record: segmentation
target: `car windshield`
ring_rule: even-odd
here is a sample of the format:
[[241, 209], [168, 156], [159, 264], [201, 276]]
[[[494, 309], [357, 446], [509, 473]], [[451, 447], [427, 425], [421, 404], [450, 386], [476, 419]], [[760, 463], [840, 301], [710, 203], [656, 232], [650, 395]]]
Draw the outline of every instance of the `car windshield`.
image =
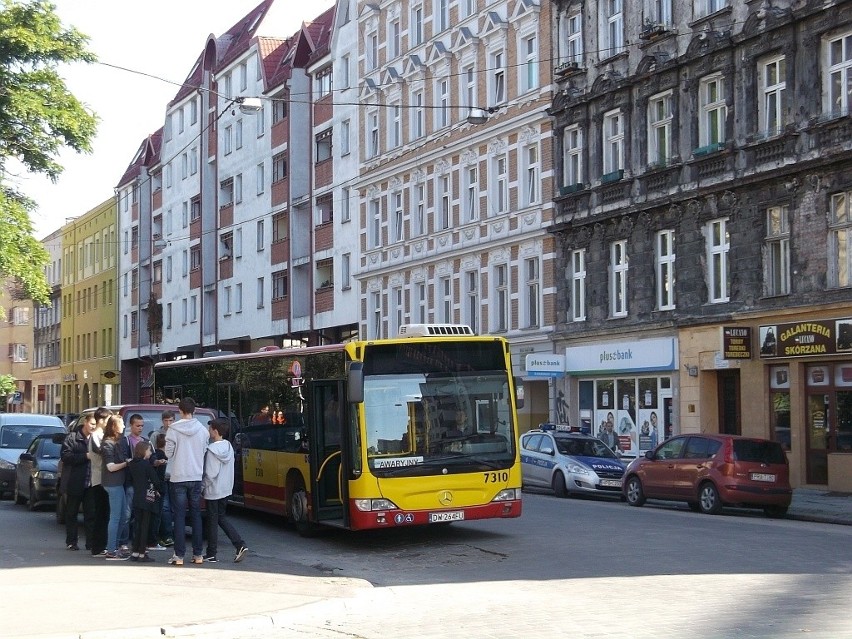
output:
[[564, 455], [593, 457], [602, 458], [618, 458], [609, 447], [600, 440], [593, 438], [561, 438], [557, 437], [555, 442], [560, 453]]
[[27, 449], [38, 434], [45, 432], [62, 432], [62, 428], [55, 428], [50, 426], [28, 425], [12, 425], [10, 424], [3, 427], [0, 431], [0, 447], [14, 449]]
[[758, 440], [734, 440], [733, 446], [734, 450], [734, 456], [737, 461], [757, 462], [771, 464], [784, 464], [786, 461], [786, 456], [782, 448], [778, 442]]

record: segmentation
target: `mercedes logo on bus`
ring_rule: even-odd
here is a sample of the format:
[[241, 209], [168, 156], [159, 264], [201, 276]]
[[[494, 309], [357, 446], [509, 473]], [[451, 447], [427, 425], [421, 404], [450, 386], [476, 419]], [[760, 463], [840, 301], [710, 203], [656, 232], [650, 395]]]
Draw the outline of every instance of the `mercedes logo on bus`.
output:
[[445, 490], [439, 493], [438, 499], [440, 504], [446, 507], [451, 505], [453, 501], [453, 495], [449, 490]]

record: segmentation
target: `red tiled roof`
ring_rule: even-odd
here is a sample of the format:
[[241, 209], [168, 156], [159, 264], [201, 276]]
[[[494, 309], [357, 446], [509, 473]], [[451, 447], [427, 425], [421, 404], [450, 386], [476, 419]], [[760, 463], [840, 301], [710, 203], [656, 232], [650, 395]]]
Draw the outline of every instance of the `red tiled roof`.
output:
[[133, 160], [126, 170], [117, 184], [117, 188], [127, 184], [138, 178], [142, 173], [143, 168], [154, 166], [159, 163], [163, 129], [162, 127], [155, 132], [144, 139], [138, 148]]

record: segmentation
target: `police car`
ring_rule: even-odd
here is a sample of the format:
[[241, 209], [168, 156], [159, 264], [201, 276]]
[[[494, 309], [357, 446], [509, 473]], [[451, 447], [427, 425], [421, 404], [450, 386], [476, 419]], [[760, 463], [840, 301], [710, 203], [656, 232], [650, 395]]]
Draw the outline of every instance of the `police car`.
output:
[[605, 443], [587, 434], [558, 429], [553, 424], [544, 424], [520, 436], [520, 451], [522, 467], [522, 481], [524, 486], [552, 488], [557, 496], [564, 497], [570, 494], [606, 494], [619, 497], [626, 467]]

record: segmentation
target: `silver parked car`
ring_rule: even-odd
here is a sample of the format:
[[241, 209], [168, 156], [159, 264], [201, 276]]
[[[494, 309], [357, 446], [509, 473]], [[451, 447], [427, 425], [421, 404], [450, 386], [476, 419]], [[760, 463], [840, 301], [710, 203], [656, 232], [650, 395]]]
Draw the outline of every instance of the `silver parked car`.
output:
[[579, 433], [547, 429], [535, 429], [520, 436], [520, 451], [522, 467], [522, 481], [524, 486], [552, 488], [557, 496], [564, 497], [570, 494], [587, 494], [620, 496], [625, 466], [607, 445], [595, 437]]

